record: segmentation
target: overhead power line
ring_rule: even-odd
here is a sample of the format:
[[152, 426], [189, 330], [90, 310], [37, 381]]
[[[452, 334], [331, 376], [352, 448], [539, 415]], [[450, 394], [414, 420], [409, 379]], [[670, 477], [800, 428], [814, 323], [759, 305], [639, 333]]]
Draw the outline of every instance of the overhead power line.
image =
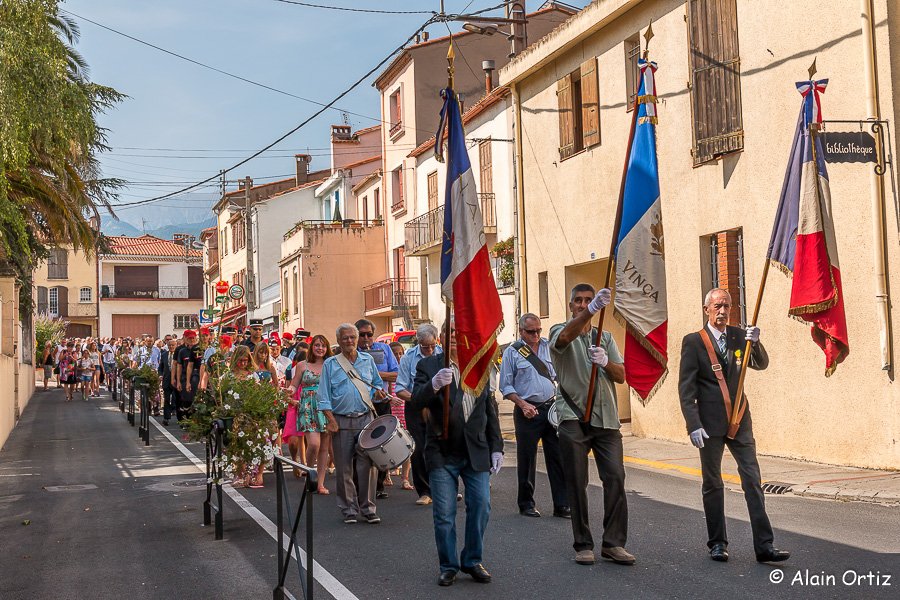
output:
[[429, 25], [437, 21], [436, 17], [431, 17], [422, 25], [405, 41], [365, 74], [357, 80], [348, 88], [301, 123], [265, 147], [228, 168], [188, 187], [157, 197], [135, 202], [119, 204], [118, 206], [140, 205], [168, 198], [189, 191], [221, 177], [223, 173], [229, 172], [245, 164], [275, 146], [306, 125], [331, 107], [372, 75], [408, 44]]
[[436, 11], [396, 11], [369, 9], [365, 9], [346, 7], [340, 7], [323, 5], [301, 2], [293, 0], [275, 0], [282, 3], [296, 5], [313, 8], [333, 10], [339, 11], [354, 12], [377, 14], [382, 14], [399, 15], [404, 14], [408, 15], [415, 14], [420, 14], [437, 15]]

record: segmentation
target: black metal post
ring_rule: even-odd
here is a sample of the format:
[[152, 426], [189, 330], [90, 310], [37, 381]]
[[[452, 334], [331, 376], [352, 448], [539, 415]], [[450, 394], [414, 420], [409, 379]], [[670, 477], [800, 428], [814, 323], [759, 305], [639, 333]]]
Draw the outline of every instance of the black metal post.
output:
[[[222, 487], [221, 481], [224, 471], [222, 463], [224, 440], [224, 424], [222, 420], [216, 418], [206, 439], [207, 493], [206, 499], [203, 504], [204, 516], [204, 525], [209, 526], [212, 521], [212, 510], [215, 509], [215, 540], [222, 540], [224, 536], [224, 525]], [[212, 500], [212, 486], [216, 487], [217, 504], [213, 505]]]
[[139, 436], [145, 443], [148, 447], [150, 444], [150, 429], [149, 431], [150, 410], [149, 383], [143, 383], [140, 387], [140, 408], [141, 414], [140, 419]]
[[131, 426], [135, 426], [135, 396], [136, 392], [133, 378], [129, 383], [129, 399], [128, 412], [127, 419]]
[[[278, 568], [278, 581], [273, 593], [274, 600], [283, 600], [287, 594], [284, 586], [293, 553], [296, 561], [304, 599], [312, 599], [314, 590], [313, 523], [312, 505], [313, 491], [317, 488], [316, 470], [281, 456], [276, 456], [274, 468], [276, 477], [277, 510], [276, 525]], [[290, 498], [285, 481], [284, 464], [299, 469], [304, 482], [296, 516], [293, 518]], [[304, 509], [306, 510], [306, 558], [305, 571], [301, 561], [300, 548], [297, 539], [297, 532]], [[289, 543], [286, 554], [283, 547], [284, 529], [284, 515], [286, 511], [288, 519]]]
[[284, 561], [283, 538], [283, 503], [282, 499], [283, 489], [283, 468], [281, 463], [276, 457], [274, 468], [276, 480], [276, 502], [277, 506], [276, 527], [276, 538], [278, 566], [277, 581], [277, 585], [273, 592], [273, 600], [284, 600], [285, 596], [284, 591], [284, 579], [282, 575]]
[[307, 587], [306, 594], [306, 598], [310, 600], [313, 598], [314, 580], [313, 535], [313, 508], [312, 495], [314, 491], [319, 486], [315, 475], [317, 471], [312, 471], [310, 475], [309, 472], [306, 477], [306, 514], [307, 518], [306, 527], [306, 549], [307, 557], [306, 571], [307, 577], [306, 581]]

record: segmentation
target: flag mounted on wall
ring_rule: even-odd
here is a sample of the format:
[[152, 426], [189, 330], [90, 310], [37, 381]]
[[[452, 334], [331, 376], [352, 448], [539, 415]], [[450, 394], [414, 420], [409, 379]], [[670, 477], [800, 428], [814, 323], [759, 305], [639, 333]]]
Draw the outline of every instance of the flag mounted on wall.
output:
[[488, 380], [492, 363], [498, 354], [497, 335], [503, 320], [502, 308], [490, 265], [481, 209], [476, 190], [474, 176], [467, 152], [459, 104], [452, 89], [448, 88], [441, 92], [444, 102], [441, 114], [441, 122], [436, 139], [436, 153], [441, 159], [442, 141], [446, 129], [447, 143], [446, 161], [447, 175], [441, 258], [441, 293], [447, 303], [453, 307], [461, 383], [464, 390], [476, 396], [480, 394]]
[[849, 347], [828, 176], [822, 152], [822, 144], [817, 134], [821, 118], [820, 96], [825, 90], [828, 80], [800, 82], [796, 84], [803, 98], [767, 256], [772, 263], [792, 278], [789, 314], [811, 323], [812, 338], [826, 355], [826, 376], [830, 376], [849, 353]]
[[622, 218], [615, 251], [616, 266], [614, 316], [626, 328], [625, 357], [626, 381], [645, 404], [662, 383], [667, 373], [667, 306], [665, 256], [655, 131], [657, 121], [656, 112], [655, 63], [639, 60], [640, 82], [636, 103], [631, 147], [628, 156], [622, 204]]

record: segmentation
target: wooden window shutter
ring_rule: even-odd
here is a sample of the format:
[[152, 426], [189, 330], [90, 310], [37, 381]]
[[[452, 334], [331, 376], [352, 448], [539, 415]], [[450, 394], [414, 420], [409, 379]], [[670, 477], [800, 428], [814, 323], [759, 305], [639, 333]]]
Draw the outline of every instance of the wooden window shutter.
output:
[[569, 74], [558, 81], [557, 97], [558, 101], [559, 121], [559, 151], [561, 160], [575, 154], [574, 131], [574, 119], [572, 95], [572, 76]]
[[68, 307], [68, 288], [64, 286], [57, 287], [58, 301], [58, 317], [65, 317], [69, 316]]
[[743, 149], [743, 132], [741, 110], [740, 68], [736, 0], [689, 0], [689, 36], [691, 63], [691, 92], [694, 132], [693, 163], [697, 165], [713, 160], [722, 155]]
[[428, 202], [428, 210], [430, 211], [436, 209], [439, 204], [438, 179], [437, 171], [427, 174]]
[[600, 143], [599, 100], [599, 87], [596, 57], [592, 57], [581, 64], [580, 71], [581, 78], [583, 146], [586, 148]]
[[493, 193], [492, 172], [492, 155], [491, 140], [489, 139], [479, 143], [479, 153], [480, 183], [481, 187], [480, 192], [486, 194]]

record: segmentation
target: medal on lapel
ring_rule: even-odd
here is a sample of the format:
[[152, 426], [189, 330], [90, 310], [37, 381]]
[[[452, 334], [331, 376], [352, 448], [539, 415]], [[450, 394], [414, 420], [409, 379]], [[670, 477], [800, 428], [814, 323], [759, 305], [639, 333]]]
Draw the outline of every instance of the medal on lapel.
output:
[[738, 368], [742, 365], [742, 351], [739, 349], [734, 351], [734, 353], [736, 361], [735, 363]]

